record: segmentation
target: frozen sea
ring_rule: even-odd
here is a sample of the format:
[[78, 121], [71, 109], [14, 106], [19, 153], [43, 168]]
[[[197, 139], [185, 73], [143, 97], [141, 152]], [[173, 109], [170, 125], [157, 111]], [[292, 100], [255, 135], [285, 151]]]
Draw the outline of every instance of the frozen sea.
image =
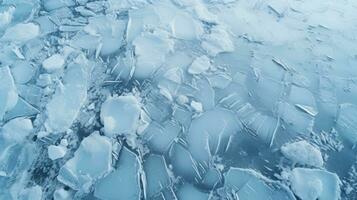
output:
[[0, 0], [0, 200], [357, 200], [357, 0], [41, 0]]

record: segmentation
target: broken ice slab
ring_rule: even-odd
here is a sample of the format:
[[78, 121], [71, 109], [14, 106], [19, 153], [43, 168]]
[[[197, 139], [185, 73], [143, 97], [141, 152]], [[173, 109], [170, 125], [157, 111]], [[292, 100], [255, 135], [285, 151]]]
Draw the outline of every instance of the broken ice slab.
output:
[[119, 155], [119, 159], [117, 164], [116, 169], [109, 174], [105, 177], [99, 180], [95, 185], [94, 196], [103, 200], [139, 200], [141, 196], [141, 189], [140, 184], [141, 174], [138, 172], [141, 168], [140, 163], [138, 158], [135, 154], [125, 147], [121, 151]]
[[299, 141], [285, 144], [281, 147], [281, 151], [286, 158], [290, 159], [293, 163], [297, 163], [303, 165], [307, 165], [317, 167], [322, 167], [323, 165], [323, 159], [320, 150], [316, 147], [304, 140]]
[[110, 140], [105, 136], [101, 136], [96, 131], [89, 136], [83, 139], [79, 147], [74, 154], [74, 157], [67, 161], [66, 164], [62, 166], [57, 177], [59, 181], [75, 190], [79, 190], [83, 192], [89, 192], [89, 189], [94, 182], [98, 179], [103, 177], [107, 174], [112, 170], [111, 163], [112, 165], [112, 145]]
[[16, 60], [11, 67], [11, 71], [13, 75], [14, 81], [18, 84], [24, 84], [28, 82], [32, 79], [36, 72], [36, 68], [31, 62], [20, 60]]
[[191, 15], [185, 12], [178, 12], [175, 16], [171, 22], [171, 29], [174, 37], [179, 38], [177, 39], [190, 40], [198, 39], [203, 35], [204, 31], [203, 27], [200, 21], [196, 19]]
[[63, 68], [65, 63], [65, 58], [60, 54], [54, 54], [44, 60], [42, 63], [42, 66], [45, 70], [49, 72], [53, 72], [59, 70]]
[[201, 46], [206, 50], [209, 55], [214, 56], [215, 56], [220, 53], [226, 52], [230, 52], [234, 51], [235, 48], [232, 40], [232, 36], [225, 30], [227, 30], [224, 26], [218, 25], [213, 27], [210, 33], [208, 34], [203, 35], [203, 40], [202, 38]]
[[218, 187], [219, 183], [220, 185], [223, 179], [221, 173], [218, 169], [212, 168], [210, 168], [205, 174], [202, 180], [201, 184], [204, 188], [212, 190], [213, 189], [217, 187]]
[[203, 178], [201, 177], [202, 171], [198, 170], [198, 166], [191, 154], [183, 145], [178, 142], [174, 142], [176, 143], [173, 143], [169, 152], [170, 163], [171, 163], [173, 168], [173, 172], [177, 175], [182, 177], [186, 180], [194, 181], [196, 180], [200, 180]]
[[203, 55], [205, 56], [201, 56], [195, 59], [189, 67], [188, 69], [188, 73], [195, 75], [200, 74], [207, 71], [208, 70], [212, 67], [210, 60], [207, 56]]
[[0, 42], [9, 42], [22, 43], [35, 38], [40, 34], [40, 29], [38, 25], [34, 23], [19, 23], [7, 29], [6, 30], [4, 34], [0, 39]]
[[98, 44], [97, 50], [99, 51], [101, 55], [108, 55], [118, 51], [122, 44], [124, 32], [126, 25], [125, 21], [121, 20], [114, 19], [114, 18], [108, 15], [106, 16], [100, 16], [90, 17], [88, 21], [88, 25], [83, 28], [84, 31], [90, 35], [97, 37], [99, 37], [100, 41]]
[[231, 144], [231, 138], [243, 128], [234, 113], [228, 110], [220, 108], [216, 108], [205, 112], [202, 115], [192, 121], [191, 125], [186, 135], [188, 144], [188, 148], [195, 160], [201, 164], [207, 165], [212, 157], [216, 155], [221, 155], [228, 149]]
[[61, 158], [65, 156], [67, 150], [66, 147], [65, 147], [61, 145], [57, 146], [55, 145], [51, 145], [49, 146], [48, 147], [48, 156], [51, 160], [55, 160]]
[[144, 131], [143, 134], [143, 138], [151, 151], [158, 153], [163, 153], [167, 152], [167, 151], [174, 140], [179, 134], [181, 130], [181, 127], [176, 123], [171, 121], [167, 121], [162, 124], [160, 124], [154, 121], [152, 121]]
[[179, 187], [177, 192], [176, 194], [179, 200], [192, 200], [190, 199], [199, 200], [208, 200], [209, 198], [209, 194], [201, 191], [199, 189], [192, 185], [188, 183], [185, 183]]
[[18, 198], [20, 200], [41, 200], [42, 198], [42, 188], [39, 186], [37, 185], [29, 188], [27, 188], [22, 191], [21, 192]]
[[275, 118], [271, 116], [266, 115], [259, 112], [249, 103], [245, 103], [237, 112], [238, 117], [247, 131], [254, 136], [258, 137], [261, 140], [266, 144], [270, 145], [270, 147], [273, 143], [277, 132], [280, 126], [280, 120]]
[[5, 113], [15, 107], [16, 104], [18, 100], [18, 95], [14, 80], [10, 70], [9, 67], [1, 67], [0, 70], [0, 120], [2, 120], [4, 116]]
[[291, 183], [291, 187], [293, 192], [302, 200], [310, 200], [314, 199], [325, 200], [336, 200], [340, 199], [340, 191], [341, 181], [337, 175], [324, 170], [303, 168], [296, 168], [291, 171], [289, 178]]
[[225, 180], [224, 186], [219, 192], [222, 196], [222, 198], [226, 197], [233, 196], [240, 200], [259, 200], [263, 199], [286, 200], [295, 200], [293, 193], [284, 185], [279, 182], [271, 180], [257, 172], [251, 169], [230, 168], [226, 174], [224, 174]]
[[28, 117], [33, 116], [39, 113], [40, 112], [37, 108], [33, 106], [23, 99], [24, 98], [19, 97], [17, 103], [14, 108], [9, 111], [5, 114], [4, 119], [5, 121], [11, 119], [19, 117]]
[[33, 125], [31, 120], [26, 118], [16, 118], [9, 121], [3, 126], [1, 131], [1, 135], [5, 140], [19, 143], [24, 141], [27, 136], [33, 131]]
[[293, 132], [303, 135], [307, 135], [311, 132], [314, 125], [314, 117], [307, 113], [300, 110], [294, 106], [286, 102], [279, 102], [278, 105], [277, 113], [280, 118], [287, 124], [287, 128], [288, 128]]
[[134, 39], [133, 44], [135, 48], [136, 61], [134, 77], [141, 79], [150, 77], [161, 65], [165, 60], [166, 55], [173, 50], [174, 42], [171, 38], [170, 40], [168, 33], [163, 31], [156, 31], [152, 33], [148, 32], [143, 33]]
[[340, 105], [339, 108], [336, 124], [336, 126], [338, 130], [340, 135], [351, 143], [356, 145], [357, 141], [357, 106], [353, 104], [346, 103]]
[[[65, 131], [70, 128], [72, 124], [77, 117], [79, 112], [87, 97], [87, 87], [89, 76], [92, 66], [92, 65], [82, 54], [76, 58], [76, 60], [68, 65], [66, 73], [63, 79], [63, 84], [60, 82], [52, 98], [46, 106], [47, 115], [48, 117], [46, 121], [46, 128], [56, 133]], [[58, 112], [58, 110], [64, 110], [67, 112]]]
[[289, 99], [289, 103], [294, 104], [295, 104], [295, 106], [304, 112], [312, 116], [314, 116], [318, 113], [316, 104], [315, 99], [312, 93], [308, 89], [295, 86], [292, 86], [290, 90]]
[[75, 5], [75, 1], [73, 0], [60, 0], [62, 1], [54, 0], [48, 0], [44, 1], [44, 2], [43, 6], [45, 10], [50, 11], [60, 8], [64, 7], [73, 6]]
[[128, 96], [110, 97], [102, 104], [100, 115], [102, 123], [104, 124], [104, 131], [107, 136], [122, 135], [135, 135], [137, 129], [139, 125], [139, 119], [141, 111], [141, 106], [136, 96], [129, 95]]
[[150, 155], [149, 157], [144, 160], [143, 168], [145, 173], [145, 178], [146, 182], [145, 185], [146, 197], [150, 199], [151, 198], [158, 195], [163, 189], [170, 186], [171, 182], [166, 164], [163, 156], [155, 155]]

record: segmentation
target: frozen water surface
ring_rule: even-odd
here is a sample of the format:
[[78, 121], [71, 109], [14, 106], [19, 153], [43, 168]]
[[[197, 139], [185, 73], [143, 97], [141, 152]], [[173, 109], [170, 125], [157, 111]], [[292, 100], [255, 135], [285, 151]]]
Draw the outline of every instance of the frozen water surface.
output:
[[357, 22], [357, 2], [352, 0], [268, 0], [264, 1], [256, 0], [0, 0], [0, 200], [222, 200], [342, 200], [357, 199]]

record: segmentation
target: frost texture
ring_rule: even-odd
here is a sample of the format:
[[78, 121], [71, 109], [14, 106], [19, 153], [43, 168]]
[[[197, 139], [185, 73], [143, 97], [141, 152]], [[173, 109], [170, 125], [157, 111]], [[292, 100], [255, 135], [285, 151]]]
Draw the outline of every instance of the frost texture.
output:
[[260, 200], [264, 199], [285, 200], [338, 200], [357, 199], [357, 53], [356, 38], [357, 3], [352, 0], [335, 1], [331, 0], [157, 0], [0, 0], [0, 200], [142, 200]]

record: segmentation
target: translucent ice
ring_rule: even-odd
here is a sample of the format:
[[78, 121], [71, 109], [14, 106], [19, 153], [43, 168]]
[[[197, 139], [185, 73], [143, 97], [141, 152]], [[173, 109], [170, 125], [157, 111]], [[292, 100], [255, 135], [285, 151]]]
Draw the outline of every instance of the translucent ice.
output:
[[136, 200], [140, 199], [140, 195], [141, 191], [139, 183], [140, 176], [139, 175], [140, 164], [138, 159], [136, 155], [132, 152], [124, 147], [120, 153], [120, 157], [118, 161], [117, 168], [112, 172], [104, 178], [99, 181], [95, 186], [95, 190], [94, 195], [99, 198], [105, 200], [113, 200], [117, 199], [119, 200], [124, 199], [122, 200], [131, 199]]
[[303, 140], [297, 142], [289, 143], [281, 147], [281, 150], [285, 157], [286, 157], [292, 161], [292, 162], [307, 165], [318, 167], [322, 167], [323, 163], [323, 161], [321, 153], [318, 148], [315, 147]]
[[139, 120], [141, 108], [139, 103], [136, 97], [132, 96], [121, 96], [119, 97], [113, 97], [106, 100], [103, 104], [101, 108], [101, 121], [103, 122], [106, 135], [110, 136], [127, 134], [135, 134], [138, 127]]
[[291, 185], [292, 189], [297, 196], [303, 200], [317, 199], [326, 200], [336, 200], [340, 198], [340, 185], [341, 183], [337, 175], [326, 171], [315, 169], [296, 168], [292, 170], [290, 177]]
[[111, 157], [112, 146], [110, 141], [106, 136], [101, 136], [97, 133], [94, 133], [82, 140], [80, 147], [75, 153], [73, 158], [66, 162], [66, 164], [61, 168], [57, 179], [64, 184], [76, 190], [87, 191], [91, 186], [97, 179], [102, 177], [110, 172], [112, 168], [111, 167], [112, 160]]

